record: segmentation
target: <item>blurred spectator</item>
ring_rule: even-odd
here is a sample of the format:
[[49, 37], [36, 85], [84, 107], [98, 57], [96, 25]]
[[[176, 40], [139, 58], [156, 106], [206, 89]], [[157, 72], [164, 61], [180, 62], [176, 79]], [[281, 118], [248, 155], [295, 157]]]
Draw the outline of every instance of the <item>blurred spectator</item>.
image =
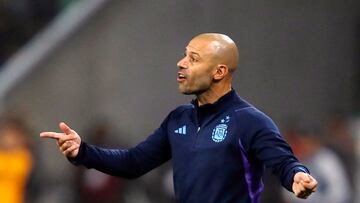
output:
[[352, 118], [351, 123], [351, 133], [354, 137], [355, 141], [356, 155], [356, 162], [353, 164], [357, 166], [353, 167], [356, 168], [354, 176], [355, 176], [354, 180], [355, 184], [354, 200], [353, 202], [355, 203], [360, 202], [360, 159], [360, 118], [359, 116], [355, 116], [357, 117]]
[[2, 118], [0, 121], [0, 200], [1, 203], [21, 203], [25, 202], [26, 187], [28, 179], [32, 169], [33, 161], [32, 155], [29, 149], [29, 145], [28, 141], [29, 137], [29, 132], [23, 121], [19, 119], [15, 118]]
[[356, 163], [355, 165], [356, 157], [355, 140], [350, 131], [350, 124], [347, 119], [348, 118], [338, 113], [331, 115], [327, 121], [325, 127], [325, 140], [327, 145], [337, 153], [340, 157], [345, 167], [347, 173], [350, 178], [352, 186], [356, 185], [353, 180], [355, 179], [354, 175], [356, 172]]
[[285, 202], [294, 203], [300, 202], [323, 203], [325, 202], [330, 203], [347, 203], [351, 202], [352, 187], [351, 186], [344, 167], [337, 154], [323, 144], [321, 140], [320, 130], [315, 125], [305, 121], [300, 121], [285, 132], [285, 135], [290, 144], [293, 148], [295, 155], [303, 162], [307, 165], [311, 173], [319, 182], [317, 192], [315, 193], [306, 200], [297, 199], [291, 196], [287, 192], [283, 192]]
[[[123, 202], [123, 192], [125, 184], [125, 180], [121, 178], [108, 175], [96, 170], [92, 169], [87, 170], [81, 167], [80, 171], [79, 180], [80, 202], [89, 203], [116, 203]], [[88, 131], [89, 139], [89, 143], [100, 146], [110, 146], [115, 144], [109, 140], [109, 131], [110, 127], [105, 123], [97, 123]]]

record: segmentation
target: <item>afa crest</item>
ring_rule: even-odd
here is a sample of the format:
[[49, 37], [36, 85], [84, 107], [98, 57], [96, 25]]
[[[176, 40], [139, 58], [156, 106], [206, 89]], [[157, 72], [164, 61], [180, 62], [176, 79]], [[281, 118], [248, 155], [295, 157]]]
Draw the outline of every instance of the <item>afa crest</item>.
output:
[[226, 138], [228, 125], [225, 123], [228, 123], [230, 121], [230, 117], [228, 116], [226, 116], [225, 119], [221, 119], [221, 124], [219, 124], [213, 129], [212, 136], [212, 140], [215, 142], [221, 142]]
[[212, 140], [215, 142], [220, 142], [224, 140], [227, 134], [227, 127], [229, 127], [225, 124], [221, 124], [217, 125], [213, 130], [212, 135]]

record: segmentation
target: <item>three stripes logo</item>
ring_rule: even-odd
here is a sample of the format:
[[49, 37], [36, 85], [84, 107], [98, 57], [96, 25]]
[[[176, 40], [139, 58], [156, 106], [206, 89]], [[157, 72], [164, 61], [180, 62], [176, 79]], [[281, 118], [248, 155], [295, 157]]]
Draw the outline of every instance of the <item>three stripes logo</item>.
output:
[[186, 135], [186, 125], [183, 126], [174, 131], [175, 133], [179, 134]]

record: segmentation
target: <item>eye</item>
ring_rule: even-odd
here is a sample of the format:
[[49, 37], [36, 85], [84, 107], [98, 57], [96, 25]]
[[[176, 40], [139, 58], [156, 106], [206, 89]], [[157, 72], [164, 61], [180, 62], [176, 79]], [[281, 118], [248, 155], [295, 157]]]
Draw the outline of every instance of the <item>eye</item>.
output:
[[188, 57], [188, 59], [190, 63], [197, 62], [200, 60], [196, 58], [198, 57], [193, 57], [195, 56], [191, 53], [187, 54], [187, 52], [184, 52], [183, 55], [184, 59], [186, 57]]
[[198, 58], [191, 56], [189, 56], [189, 61], [192, 62], [197, 62], [200, 60]]

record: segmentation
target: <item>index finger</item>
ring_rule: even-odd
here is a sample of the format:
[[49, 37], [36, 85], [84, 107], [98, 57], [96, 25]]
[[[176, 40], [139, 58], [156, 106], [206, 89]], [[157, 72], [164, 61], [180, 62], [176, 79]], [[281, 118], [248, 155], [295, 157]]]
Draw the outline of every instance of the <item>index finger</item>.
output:
[[59, 139], [64, 137], [65, 135], [63, 133], [49, 132], [42, 132], [41, 134], [40, 132], [40, 137], [42, 138], [46, 138]]

